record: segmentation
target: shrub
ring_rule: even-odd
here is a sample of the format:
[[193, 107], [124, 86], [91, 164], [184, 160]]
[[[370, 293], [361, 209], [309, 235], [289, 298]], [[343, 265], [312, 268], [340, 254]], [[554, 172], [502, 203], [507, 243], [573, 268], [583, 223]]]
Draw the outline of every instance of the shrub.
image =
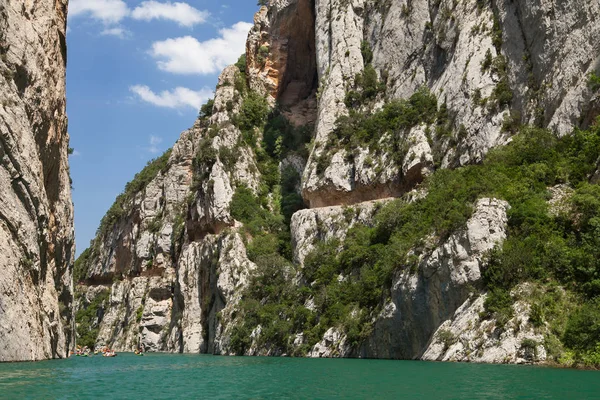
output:
[[502, 327], [513, 317], [514, 311], [512, 306], [513, 300], [509, 292], [501, 289], [494, 289], [489, 292], [484, 304], [484, 308], [487, 313], [487, 316], [496, 319], [497, 324]]
[[209, 99], [205, 104], [201, 106], [199, 113], [199, 118], [205, 119], [211, 116], [213, 112], [214, 103], [214, 99]]
[[89, 267], [92, 252], [91, 247], [84, 250], [74, 263], [73, 276], [73, 282], [76, 283], [82, 282], [85, 280]]
[[266, 120], [269, 111], [267, 102], [265, 98], [254, 91], [250, 91], [243, 101], [240, 113], [234, 121], [241, 131], [249, 131], [262, 125]]
[[141, 322], [143, 314], [144, 308], [144, 306], [142, 305], [140, 305], [137, 310], [136, 313], [136, 322], [139, 323]]
[[[334, 132], [327, 146], [329, 152], [342, 146], [351, 152], [362, 146], [369, 146], [374, 150], [378, 149], [380, 136], [385, 133], [394, 133], [412, 128], [422, 122], [432, 123], [437, 113], [437, 98], [424, 87], [413, 94], [409, 100], [394, 100], [384, 105], [383, 109], [370, 115], [364, 115], [351, 109], [348, 116], [342, 116], [338, 118]], [[392, 148], [399, 153], [403, 147], [399, 140], [399, 135], [393, 135]]]
[[373, 59], [373, 53], [371, 49], [370, 43], [367, 41], [362, 41], [361, 44], [361, 52], [363, 59], [364, 64], [365, 66], [371, 63]]
[[592, 91], [597, 91], [600, 87], [600, 76], [595, 72], [593, 72], [589, 74], [588, 83], [588, 85]]
[[595, 349], [600, 340], [600, 299], [584, 304], [575, 311], [569, 318], [563, 340], [567, 347], [581, 351], [586, 351]]
[[529, 338], [526, 338], [521, 341], [521, 349], [524, 350], [532, 356], [533, 356], [534, 361], [538, 356], [538, 352], [537, 348], [539, 344], [538, 342], [534, 340]]
[[490, 68], [492, 64], [493, 59], [492, 56], [491, 51], [488, 49], [485, 55], [484, 61], [482, 63], [481, 68], [482, 72], [488, 71]]
[[135, 195], [145, 189], [148, 184], [161, 172], [165, 172], [168, 165], [168, 161], [173, 149], [169, 149], [159, 157], [148, 162], [144, 169], [135, 175], [132, 181], [126, 184], [124, 192], [118, 196], [113, 204], [102, 219], [96, 234], [97, 237], [104, 237], [114, 225], [122, 219], [129, 210], [130, 206], [129, 202]]
[[104, 306], [105, 308], [111, 291], [107, 290], [99, 293], [89, 304], [85, 304], [85, 300], [82, 298], [83, 306], [75, 313], [76, 329], [78, 340], [78, 344], [82, 346], [94, 347], [99, 331], [98, 327], [103, 313]]
[[449, 330], [445, 329], [438, 331], [437, 338], [437, 340], [441, 343], [442, 343], [444, 347], [444, 351], [448, 350], [450, 346], [452, 346], [457, 340], [456, 336]]

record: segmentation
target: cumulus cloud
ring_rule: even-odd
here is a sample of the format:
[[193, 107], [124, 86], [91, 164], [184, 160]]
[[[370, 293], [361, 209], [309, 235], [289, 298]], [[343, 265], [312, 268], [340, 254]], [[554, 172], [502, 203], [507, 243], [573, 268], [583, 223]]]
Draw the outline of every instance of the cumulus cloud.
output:
[[108, 36], [115, 36], [120, 38], [124, 38], [130, 34], [130, 32], [120, 27], [113, 27], [115, 28], [110, 28], [104, 29], [101, 33], [101, 35]]
[[141, 100], [159, 107], [172, 108], [170, 109], [193, 108], [198, 110], [205, 101], [213, 97], [213, 91], [207, 88], [197, 91], [182, 87], [178, 87], [170, 91], [163, 91], [159, 93], [153, 92], [148, 86], [142, 85], [135, 85], [130, 87], [130, 91], [136, 94]]
[[220, 37], [201, 42], [190, 36], [181, 37], [153, 43], [150, 54], [157, 59], [158, 68], [165, 71], [178, 74], [198, 74], [203, 75], [217, 73], [226, 66], [234, 63], [245, 50], [245, 43], [252, 24], [244, 22], [239, 22], [229, 28], [219, 30]]
[[71, 0], [69, 6], [69, 16], [74, 17], [82, 15], [87, 15], [94, 19], [99, 20], [106, 24], [115, 23], [119, 22], [129, 14], [129, 9], [126, 3], [122, 0]]
[[206, 22], [209, 15], [208, 11], [201, 11], [185, 3], [178, 2], [172, 3], [170, 2], [162, 3], [152, 0], [142, 2], [139, 6], [134, 9], [131, 14], [132, 18], [139, 20], [149, 21], [155, 19], [161, 19], [170, 20], [176, 22], [182, 26], [189, 27]]

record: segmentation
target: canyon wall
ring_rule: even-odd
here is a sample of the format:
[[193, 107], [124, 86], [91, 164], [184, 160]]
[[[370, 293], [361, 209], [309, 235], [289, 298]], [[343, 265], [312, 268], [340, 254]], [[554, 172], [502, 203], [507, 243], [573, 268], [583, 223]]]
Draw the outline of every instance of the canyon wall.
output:
[[[423, 248], [408, 251], [411, 268], [397, 268], [386, 285], [376, 307], [348, 311], [347, 324], [360, 317], [367, 328], [351, 341], [348, 327], [336, 322], [328, 327], [318, 308], [318, 279], [309, 280], [305, 261], [322, 244], [337, 240], [341, 251], [355, 227], [375, 226], [379, 211], [400, 198], [408, 205], [427, 197], [427, 188], [420, 185], [436, 171], [480, 163], [491, 148], [509, 144], [518, 127], [524, 124], [547, 129], [559, 137], [591, 124], [600, 111], [600, 99], [588, 80], [599, 68], [600, 5], [540, 0], [526, 4], [510, 1], [456, 1], [274, 0], [259, 10], [248, 38], [245, 57], [221, 73], [213, 102], [204, 110], [196, 123], [153, 168], [151, 179], [128, 187], [118, 202], [119, 212], [108, 213], [89, 250], [82, 257], [77, 308], [82, 312], [94, 305], [86, 324], [99, 332], [91, 341], [125, 351], [140, 346], [156, 351], [226, 354], [335, 356], [385, 358], [528, 362], [533, 358], [522, 350], [523, 340], [540, 340], [541, 334], [526, 323], [529, 311], [526, 302], [516, 304], [510, 330], [480, 315], [487, 294], [481, 280], [489, 252], [506, 240], [508, 203], [500, 199], [482, 198], [472, 204], [472, 214], [462, 226], [442, 237], [431, 234], [422, 237]], [[265, 312], [287, 302], [288, 295], [295, 299], [266, 327]], [[357, 270], [341, 272], [335, 279], [342, 285], [359, 274]], [[279, 278], [295, 294], [269, 292]], [[297, 318], [290, 309], [309, 315], [301, 327], [292, 324]], [[373, 117], [382, 115], [395, 121], [391, 128]], [[320, 268], [326, 260], [311, 260], [309, 268]], [[542, 361], [546, 354], [541, 346], [535, 357]], [[256, 202], [255, 211], [245, 210]]]
[[74, 338], [72, 314], [72, 272], [74, 252], [73, 208], [72, 204], [68, 160], [69, 137], [67, 133], [66, 100], [65, 85], [67, 0], [20, 1], [2, 1], [0, 9], [0, 251], [0, 361], [25, 361], [66, 357]]

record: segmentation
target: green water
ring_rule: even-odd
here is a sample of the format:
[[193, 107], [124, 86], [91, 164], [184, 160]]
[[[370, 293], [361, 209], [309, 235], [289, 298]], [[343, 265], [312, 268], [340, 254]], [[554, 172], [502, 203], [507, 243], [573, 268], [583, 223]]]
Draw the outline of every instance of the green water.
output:
[[600, 372], [567, 370], [521, 366], [434, 363], [403, 361], [229, 357], [148, 354], [142, 357], [121, 353], [117, 358], [92, 357], [30, 363], [0, 364], [0, 398], [15, 399], [23, 398], [40, 399], [84, 399], [99, 398], [122, 399], [174, 399], [181, 398], [204, 399], [470, 399], [552, 398], [559, 399], [600, 399]]

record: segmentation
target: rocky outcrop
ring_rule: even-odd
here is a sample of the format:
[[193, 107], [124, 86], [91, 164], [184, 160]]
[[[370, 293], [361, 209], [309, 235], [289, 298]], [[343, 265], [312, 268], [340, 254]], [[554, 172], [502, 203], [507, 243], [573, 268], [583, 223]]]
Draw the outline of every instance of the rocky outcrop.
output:
[[292, 245], [294, 252], [294, 261], [301, 265], [303, 264], [306, 257], [315, 248], [315, 244], [328, 241], [334, 239], [339, 239], [342, 243], [347, 232], [351, 227], [357, 224], [370, 225], [376, 212], [388, 199], [381, 199], [383, 200], [362, 203], [352, 206], [336, 206], [302, 210], [293, 215], [291, 223]]
[[[519, 300], [512, 307], [515, 315], [501, 327], [494, 319], [481, 319], [484, 313], [484, 304], [487, 294], [479, 296], [474, 295], [459, 307], [451, 319], [443, 322], [433, 336], [430, 344], [420, 359], [434, 361], [448, 361], [521, 364], [543, 362], [547, 359], [543, 331], [535, 329], [529, 321], [530, 307], [527, 301]], [[522, 285], [514, 290], [526, 298], [531, 291], [528, 285]]]
[[[481, 279], [488, 253], [505, 239], [508, 203], [497, 199], [479, 199], [465, 227], [440, 237], [423, 237], [408, 254], [413, 268], [396, 266], [378, 305], [359, 308], [345, 303], [346, 321], [333, 314], [334, 323], [321, 327], [312, 285], [305, 268], [319, 269], [307, 258], [319, 243], [337, 239], [341, 250], [351, 227], [375, 227], [379, 208], [391, 199], [402, 197], [407, 204], [427, 196], [427, 185], [421, 185], [436, 169], [455, 168], [478, 162], [495, 146], [508, 144], [520, 123], [548, 128], [563, 136], [574, 127], [588, 125], [600, 111], [597, 92], [589, 84], [588, 74], [598, 71], [598, 5], [567, 7], [568, 2], [456, 1], [272, 0], [257, 13], [246, 46], [246, 64], [227, 67], [220, 76], [211, 113], [201, 117], [189, 131], [184, 132], [155, 175], [120, 199], [123, 212], [108, 215], [94, 243], [81, 289], [89, 300], [102, 288], [112, 288], [107, 309], [95, 318], [100, 331], [97, 342], [122, 350], [141, 345], [153, 351], [262, 355], [305, 354], [314, 357], [357, 357], [502, 362], [543, 361], [544, 351], [539, 335], [527, 324], [528, 302], [515, 303], [515, 317], [501, 329], [497, 321], [479, 316], [487, 295]], [[276, 317], [289, 322], [293, 311], [307, 318], [298, 324], [311, 329], [280, 332], [270, 318], [244, 327], [244, 298], [257, 285], [269, 286], [268, 279], [252, 281], [267, 269], [272, 276], [305, 289], [284, 294], [302, 299], [299, 307], [287, 304]], [[567, 205], [568, 187], [552, 187], [551, 213], [560, 213]], [[254, 201], [255, 211], [237, 204], [241, 221], [236, 221], [231, 206], [238, 189], [246, 189], [244, 201]], [[362, 273], [354, 266], [326, 278], [341, 284]], [[366, 327], [349, 340], [342, 324], [367, 318]], [[312, 139], [307, 152], [291, 126], [311, 129]], [[263, 298], [252, 299], [254, 307], [273, 305]], [[273, 113], [263, 113], [262, 96]], [[322, 308], [327, 301], [327, 293], [320, 292]]]
[[0, 361], [25, 361], [66, 357], [73, 339], [72, 324], [72, 284], [71, 280], [74, 246], [73, 213], [67, 152], [69, 144], [65, 103], [66, 31], [67, 0], [45, 0], [33, 2], [18, 1], [2, 2], [0, 9], [0, 315]]
[[[227, 345], [227, 327], [221, 321], [233, 312], [232, 308], [240, 297], [239, 289], [247, 283], [247, 276], [253, 267], [246, 257], [244, 244], [235, 230], [239, 227], [230, 214], [230, 204], [236, 188], [239, 184], [257, 191], [258, 173], [252, 150], [239, 146], [241, 132], [232, 122], [231, 116], [239, 113], [242, 96], [232, 83], [241, 77], [237, 67], [228, 67], [220, 75], [211, 115], [199, 119], [190, 130], [183, 132], [173, 149], [150, 164], [128, 187], [136, 187], [136, 191], [126, 191], [117, 201], [119, 213], [109, 213], [109, 223], [104, 222], [90, 249], [79, 290], [91, 301], [100, 288], [110, 288], [110, 297], [103, 311], [93, 323], [100, 330], [95, 344], [109, 346], [119, 351], [128, 351], [141, 346], [150, 351], [220, 352], [222, 347]], [[155, 174], [140, 188], [140, 184], [153, 170]]]
[[[315, 357], [353, 357], [410, 359], [419, 358], [426, 350], [430, 339], [443, 323], [455, 315], [459, 309], [468, 307], [469, 299], [477, 294], [486, 253], [505, 239], [506, 231], [508, 202], [492, 199], [480, 199], [477, 204], [474, 213], [463, 231], [453, 235], [440, 245], [420, 255], [416, 271], [406, 270], [397, 272], [392, 285], [391, 298], [384, 306], [374, 325], [372, 334], [359, 349], [354, 349], [346, 343], [343, 333], [333, 328], [326, 333], [321, 342], [314, 346], [309, 355]], [[312, 231], [306, 227], [302, 230]]]
[[[433, 3], [425, 0], [402, 2], [377, 2], [333, 0], [317, 0], [315, 4], [317, 65], [320, 98], [314, 148], [304, 174], [303, 195], [312, 207], [351, 204], [383, 197], [396, 196], [409, 190], [418, 182], [398, 165], [383, 162], [383, 168], [361, 163], [360, 158], [349, 159], [345, 153], [327, 145], [336, 126], [337, 117], [349, 114], [344, 97], [368, 62], [362, 49], [366, 42], [372, 51], [372, 65], [386, 89], [377, 99], [408, 98], [421, 86], [426, 86], [447, 109], [453, 136], [435, 139], [441, 167], [455, 166], [480, 161], [490, 148], [504, 143], [511, 134], [506, 122], [527, 123], [549, 128], [564, 136], [574, 127], [591, 123], [600, 111], [598, 96], [588, 85], [588, 74], [599, 71], [600, 46], [596, 40], [600, 10], [598, 3], [574, 8], [568, 2], [540, 1], [529, 3], [506, 1], [460, 2], [444, 0]], [[324, 172], [319, 174], [319, 161], [325, 155], [331, 159]]]
[[417, 271], [398, 271], [392, 286], [391, 300], [385, 305], [381, 314], [374, 325], [372, 337], [360, 348], [360, 355], [366, 357], [411, 359], [420, 357], [427, 345], [429, 340], [440, 324], [452, 316], [455, 312], [471, 295], [476, 289], [481, 279], [481, 272], [484, 265], [486, 253], [492, 249], [506, 238], [507, 210], [509, 206], [505, 201], [490, 199], [482, 199], [477, 202], [473, 216], [469, 219], [465, 230], [454, 234], [438, 247], [420, 256]]

